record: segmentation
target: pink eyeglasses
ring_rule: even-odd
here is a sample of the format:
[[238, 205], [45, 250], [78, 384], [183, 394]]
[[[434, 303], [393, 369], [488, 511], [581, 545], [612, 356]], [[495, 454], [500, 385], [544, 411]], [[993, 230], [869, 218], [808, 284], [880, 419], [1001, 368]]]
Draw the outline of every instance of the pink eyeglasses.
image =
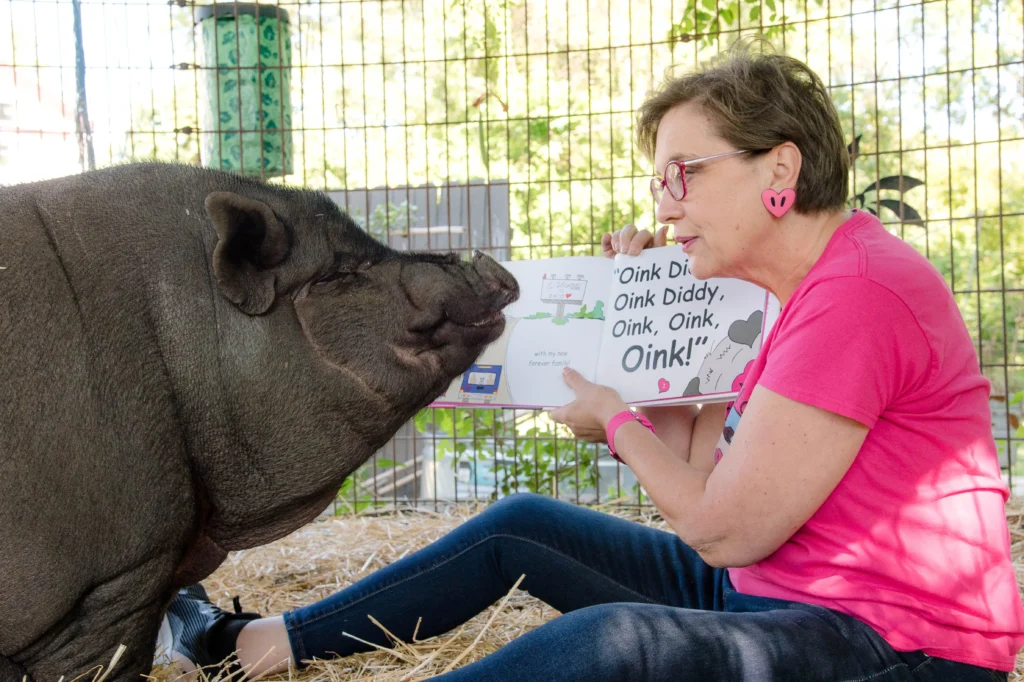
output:
[[655, 176], [651, 178], [650, 189], [656, 203], [660, 203], [665, 188], [676, 201], [682, 201], [687, 194], [686, 173], [687, 166], [691, 166], [712, 160], [740, 154], [753, 153], [768, 150], [738, 150], [700, 158], [687, 160], [677, 160], [669, 161], [664, 172], [664, 177]]

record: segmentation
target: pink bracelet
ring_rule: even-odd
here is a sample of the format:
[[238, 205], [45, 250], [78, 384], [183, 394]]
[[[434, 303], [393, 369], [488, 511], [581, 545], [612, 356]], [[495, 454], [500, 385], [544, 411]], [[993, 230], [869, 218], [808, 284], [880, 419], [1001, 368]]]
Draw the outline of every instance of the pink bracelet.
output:
[[647, 428], [653, 433], [656, 433], [655, 428], [647, 418], [640, 414], [636, 414], [630, 410], [624, 410], [613, 416], [609, 421], [606, 427], [606, 438], [611, 456], [618, 461], [622, 462], [614, 447], [614, 435], [618, 428], [623, 424], [633, 420], [638, 422]]

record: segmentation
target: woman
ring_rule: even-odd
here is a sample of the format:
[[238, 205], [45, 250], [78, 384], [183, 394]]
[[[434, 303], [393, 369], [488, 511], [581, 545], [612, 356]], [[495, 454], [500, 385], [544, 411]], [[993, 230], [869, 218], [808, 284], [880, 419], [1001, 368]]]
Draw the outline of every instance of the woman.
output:
[[[651, 181], [659, 222], [672, 227], [696, 277], [739, 277], [772, 291], [783, 308], [732, 406], [646, 408], [637, 419], [614, 391], [565, 371], [577, 400], [551, 414], [581, 438], [604, 442], [631, 468], [675, 534], [533, 495], [512, 495], [424, 549], [317, 603], [268, 620], [217, 613], [198, 640], [211, 648], [209, 663], [235, 649], [249, 674], [281, 669], [309, 658], [349, 655], [367, 648], [341, 631], [384, 644], [368, 613], [405, 639], [422, 616], [419, 637], [442, 634], [494, 603], [525, 573], [523, 588], [565, 614], [443, 679], [600, 680], [1004, 680], [1024, 642], [1024, 613], [1011, 565], [1004, 503], [1007, 498], [990, 429], [987, 380], [980, 373], [973, 345], [947, 284], [924, 258], [866, 213], [847, 210], [849, 162], [837, 113], [818, 77], [794, 59], [736, 49], [702, 71], [668, 81], [639, 109], [637, 140], [661, 174]], [[666, 226], [655, 235], [629, 227], [602, 239], [606, 256], [666, 243]]]

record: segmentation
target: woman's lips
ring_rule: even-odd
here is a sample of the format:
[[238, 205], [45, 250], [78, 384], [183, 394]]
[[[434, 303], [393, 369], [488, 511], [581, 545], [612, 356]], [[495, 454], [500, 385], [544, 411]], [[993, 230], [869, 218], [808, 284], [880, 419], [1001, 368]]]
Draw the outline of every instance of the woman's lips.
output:
[[688, 251], [693, 245], [698, 238], [696, 237], [677, 237], [676, 240], [682, 247], [684, 251]]

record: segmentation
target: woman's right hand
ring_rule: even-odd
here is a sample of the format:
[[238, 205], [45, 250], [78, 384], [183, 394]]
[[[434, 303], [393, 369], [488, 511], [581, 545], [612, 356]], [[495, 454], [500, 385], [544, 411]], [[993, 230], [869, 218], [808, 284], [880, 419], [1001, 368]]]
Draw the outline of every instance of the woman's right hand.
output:
[[614, 258], [617, 253], [627, 253], [631, 255], [639, 255], [642, 250], [646, 248], [666, 246], [668, 225], [660, 227], [654, 235], [648, 230], [639, 230], [631, 224], [613, 233], [605, 233], [602, 238], [603, 257]]

